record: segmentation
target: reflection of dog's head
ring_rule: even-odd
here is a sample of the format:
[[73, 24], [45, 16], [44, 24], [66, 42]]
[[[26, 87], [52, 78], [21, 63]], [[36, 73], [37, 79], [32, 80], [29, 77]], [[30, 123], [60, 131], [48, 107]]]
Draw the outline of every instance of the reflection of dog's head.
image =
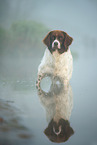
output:
[[72, 128], [71, 129], [69, 122], [66, 120], [62, 119], [61, 118], [57, 124], [53, 119], [52, 119], [47, 128], [46, 128], [44, 132], [52, 142], [56, 142], [59, 143], [67, 141], [72, 134], [73, 136], [74, 132]]
[[51, 53], [52, 53], [57, 49], [60, 54], [61, 54], [67, 51], [68, 50], [68, 46], [71, 44], [73, 39], [71, 39], [73, 38], [69, 36], [66, 32], [58, 30], [54, 30], [54, 31], [49, 32], [43, 40], [44, 44], [47, 45], [47, 46]]

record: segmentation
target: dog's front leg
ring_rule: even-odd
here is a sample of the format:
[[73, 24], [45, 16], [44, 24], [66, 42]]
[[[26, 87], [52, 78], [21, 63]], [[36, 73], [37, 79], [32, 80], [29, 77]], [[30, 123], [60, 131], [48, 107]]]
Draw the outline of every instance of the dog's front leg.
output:
[[53, 74], [51, 73], [40, 73], [42, 74], [38, 74], [38, 78], [36, 82], [36, 88], [39, 89], [40, 89], [40, 83], [42, 79], [46, 77], [50, 77], [52, 79], [53, 78]]
[[40, 88], [40, 83], [43, 78], [45, 75], [43, 74], [39, 74], [36, 82], [36, 88], [40, 89], [38, 88]]

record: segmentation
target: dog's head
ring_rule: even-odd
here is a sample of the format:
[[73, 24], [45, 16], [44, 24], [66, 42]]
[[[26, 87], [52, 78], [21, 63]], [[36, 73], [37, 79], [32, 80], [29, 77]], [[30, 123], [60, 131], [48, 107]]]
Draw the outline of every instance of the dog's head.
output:
[[49, 32], [43, 40], [44, 44], [47, 45], [47, 46], [51, 53], [52, 53], [57, 49], [60, 54], [61, 54], [67, 51], [70, 44], [72, 43], [73, 39], [73, 38], [69, 36], [66, 32], [58, 30], [54, 30], [54, 31]]
[[74, 132], [73, 130], [70, 126], [70, 125], [69, 121], [65, 120], [61, 118], [57, 124], [53, 119], [52, 119], [48, 126], [45, 130], [44, 132], [49, 139], [53, 142], [55, 142], [59, 143], [67, 141], [72, 134], [73, 136]]

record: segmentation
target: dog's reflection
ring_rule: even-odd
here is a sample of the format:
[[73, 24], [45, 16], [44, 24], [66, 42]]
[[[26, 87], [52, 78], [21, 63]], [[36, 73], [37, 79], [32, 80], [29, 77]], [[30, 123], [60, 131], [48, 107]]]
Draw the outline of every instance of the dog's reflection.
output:
[[52, 84], [48, 93], [43, 91], [41, 88], [41, 85], [38, 89], [38, 94], [40, 98], [40, 100], [46, 111], [46, 113], [47, 121], [49, 122], [48, 126], [45, 130], [44, 132], [47, 137], [53, 142], [58, 142], [56, 143], [64, 142], [68, 140], [70, 136], [74, 134], [74, 132], [70, 125], [69, 121], [71, 114], [73, 104], [72, 93], [72, 89], [69, 83], [67, 86], [67, 83], [63, 85], [63, 84], [60, 78], [56, 77], [53, 79], [52, 80]]

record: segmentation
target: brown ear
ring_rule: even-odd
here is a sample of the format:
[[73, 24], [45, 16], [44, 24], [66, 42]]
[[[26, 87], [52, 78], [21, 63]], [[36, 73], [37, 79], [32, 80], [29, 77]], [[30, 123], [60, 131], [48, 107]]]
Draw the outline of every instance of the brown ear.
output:
[[65, 48], [68, 48], [69, 44], [70, 46], [73, 40], [72, 36], [71, 38], [66, 32], [65, 34], [65, 39], [64, 44]]
[[69, 126], [67, 128], [67, 136], [66, 134], [67, 138], [67, 139], [74, 134], [74, 130]]
[[45, 37], [43, 40], [43, 43], [49, 47], [50, 47], [50, 36], [51, 32], [49, 32]]

